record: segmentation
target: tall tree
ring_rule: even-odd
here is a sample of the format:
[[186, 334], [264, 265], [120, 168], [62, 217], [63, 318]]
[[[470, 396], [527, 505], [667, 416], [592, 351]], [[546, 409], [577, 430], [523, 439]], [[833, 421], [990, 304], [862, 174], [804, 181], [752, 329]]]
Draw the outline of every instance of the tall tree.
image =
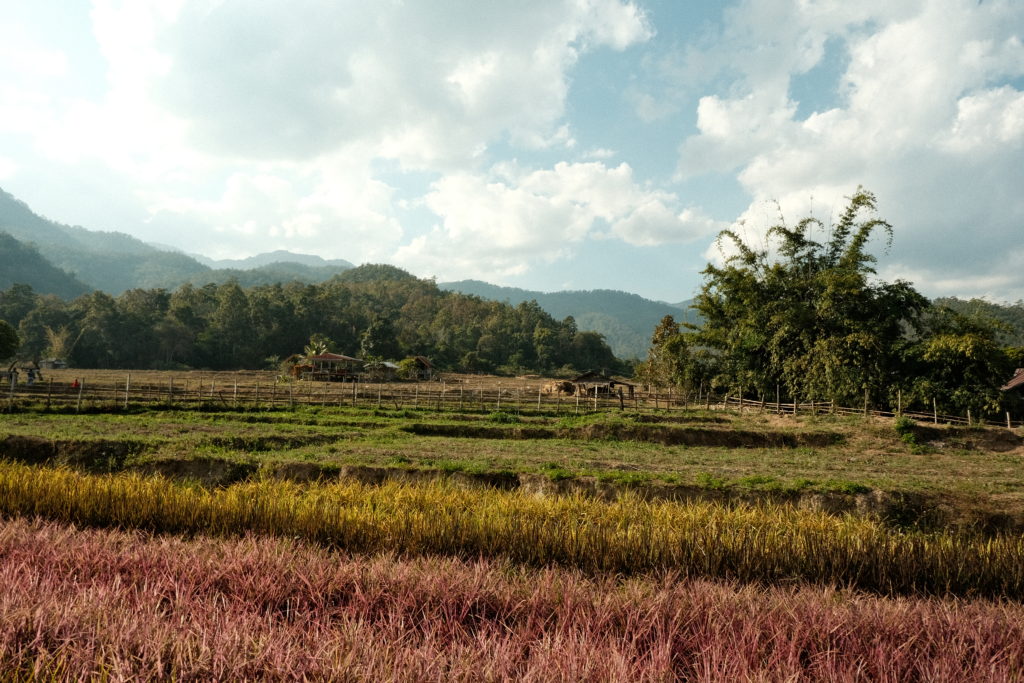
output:
[[[790, 227], [782, 220], [768, 231], [769, 248], [757, 249], [747, 244], [733, 231], [723, 231], [718, 238], [735, 250], [722, 266], [709, 265], [704, 272], [705, 282], [694, 304], [703, 319], [703, 326], [692, 335], [691, 345], [715, 351], [719, 356], [717, 383], [726, 387], [766, 394], [779, 385], [789, 396], [800, 400], [817, 398], [850, 401], [866, 392], [878, 395], [898, 373], [901, 350], [908, 342], [904, 331], [917, 328], [919, 315], [929, 304], [907, 281], [885, 282], [874, 279], [876, 258], [867, 250], [870, 239], [880, 231], [891, 240], [892, 226], [876, 216], [876, 197], [859, 187], [836, 224], [829, 227], [811, 216]], [[827, 241], [819, 242], [813, 237], [818, 233], [829, 235]]]

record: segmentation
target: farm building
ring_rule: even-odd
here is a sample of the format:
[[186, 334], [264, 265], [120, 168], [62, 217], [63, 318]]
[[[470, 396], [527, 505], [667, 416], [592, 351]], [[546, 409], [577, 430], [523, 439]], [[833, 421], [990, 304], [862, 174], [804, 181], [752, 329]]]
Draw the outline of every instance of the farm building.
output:
[[1015, 391], [1024, 394], [1024, 368], [1018, 368], [1013, 376], [1005, 385], [1000, 388], [1003, 391]]
[[589, 371], [573, 379], [572, 383], [576, 388], [576, 392], [585, 396], [611, 396], [624, 391], [626, 396], [633, 398], [635, 386], [627, 382], [608, 377], [593, 371]]
[[423, 356], [414, 356], [410, 359], [414, 362], [413, 374], [409, 379], [422, 380], [428, 380], [432, 379], [434, 372], [434, 367], [427, 357]]
[[318, 355], [308, 357], [301, 373], [301, 379], [320, 381], [354, 381], [360, 372], [363, 361], [359, 359], [339, 354], [329, 353], [323, 353]]

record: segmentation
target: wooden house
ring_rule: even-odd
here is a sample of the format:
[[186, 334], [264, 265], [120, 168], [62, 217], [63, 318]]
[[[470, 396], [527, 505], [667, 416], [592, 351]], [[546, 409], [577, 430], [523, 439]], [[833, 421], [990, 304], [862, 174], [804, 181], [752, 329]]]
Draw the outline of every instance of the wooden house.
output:
[[359, 359], [340, 354], [328, 353], [323, 353], [318, 355], [306, 358], [309, 369], [302, 372], [301, 378], [306, 380], [321, 381], [355, 381], [360, 373], [363, 361]]
[[1015, 392], [1024, 395], [1024, 368], [1018, 368], [1012, 378], [1004, 385], [1000, 389], [1005, 392]]

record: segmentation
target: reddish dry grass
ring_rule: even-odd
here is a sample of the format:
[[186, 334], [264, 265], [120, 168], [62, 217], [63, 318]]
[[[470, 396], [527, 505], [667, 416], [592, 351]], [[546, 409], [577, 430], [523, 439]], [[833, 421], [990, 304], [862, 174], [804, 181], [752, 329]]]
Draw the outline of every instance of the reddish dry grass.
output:
[[524, 571], [484, 560], [467, 564], [449, 559], [350, 558], [294, 542], [252, 537], [237, 540], [185, 539], [116, 531], [81, 530], [56, 524], [18, 520], [0, 523], [0, 671], [26, 678], [138, 680], [157, 679], [529, 680], [1015, 680], [1024, 676], [1024, 607], [1017, 604], [914, 599], [884, 599], [824, 588], [759, 589], [705, 581], [593, 579], [565, 570]]

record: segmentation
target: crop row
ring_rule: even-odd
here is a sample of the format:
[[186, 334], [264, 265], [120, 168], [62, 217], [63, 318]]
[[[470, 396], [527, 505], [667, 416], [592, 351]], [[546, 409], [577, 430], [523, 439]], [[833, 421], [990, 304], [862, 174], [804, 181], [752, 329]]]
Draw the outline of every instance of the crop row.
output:
[[50, 522], [0, 521], [0, 669], [6, 678], [78, 680], [692, 680], [1017, 680], [1024, 670], [1024, 606], [978, 601], [874, 597], [852, 591], [798, 586], [763, 588], [702, 580], [685, 580], [673, 573], [627, 579], [556, 568], [525, 570], [495, 561], [340, 555], [294, 540], [253, 536], [231, 539], [183, 538], [113, 530], [85, 530]]
[[468, 558], [493, 557], [531, 566], [562, 565], [590, 572], [638, 573], [670, 569], [684, 576], [723, 578], [766, 583], [798, 581], [853, 587], [885, 594], [980, 595], [1024, 599], [1024, 536], [1011, 535], [983, 538], [956, 532], [929, 533], [897, 531], [867, 519], [838, 518], [784, 506], [729, 507], [701, 502], [685, 503], [644, 501], [626, 496], [612, 503], [577, 497], [541, 498], [518, 492], [455, 488], [449, 485], [420, 485], [336, 483], [305, 486], [276, 481], [247, 482], [221, 489], [182, 486], [160, 478], [123, 475], [94, 476], [70, 471], [0, 463], [0, 514], [33, 516], [94, 526], [115, 526], [161, 532], [225, 535], [252, 532], [299, 538], [354, 552], [395, 552], [407, 555], [441, 554]]

